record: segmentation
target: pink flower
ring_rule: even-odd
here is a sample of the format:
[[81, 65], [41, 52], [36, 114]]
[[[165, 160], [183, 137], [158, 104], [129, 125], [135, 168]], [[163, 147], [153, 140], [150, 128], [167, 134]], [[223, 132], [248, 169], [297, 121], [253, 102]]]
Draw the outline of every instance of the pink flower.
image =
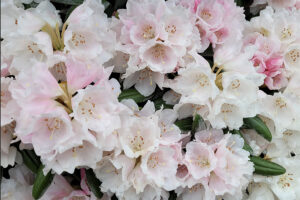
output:
[[13, 78], [7, 78], [1, 77], [1, 120], [1, 127], [10, 123], [16, 118], [18, 114], [20, 109], [15, 99], [13, 99], [12, 95], [9, 89], [10, 86], [12, 82], [14, 82]]
[[170, 73], [174, 71], [177, 64], [177, 57], [174, 51], [170, 46], [169, 46], [159, 42], [148, 45], [141, 49], [142, 53], [141, 57], [148, 63], [151, 70], [156, 72], [165, 73]]
[[222, 195], [226, 193], [233, 194], [241, 195], [241, 188], [246, 186], [253, 171], [253, 164], [249, 160], [248, 156], [250, 156], [248, 152], [242, 149], [243, 145], [243, 139], [237, 135], [233, 135], [229, 134], [224, 137], [219, 143], [215, 154], [217, 161], [216, 167], [211, 175], [209, 179], [209, 187], [214, 191], [216, 195]]
[[[81, 189], [76, 190], [72, 188], [70, 184], [68, 183], [64, 177], [56, 174], [50, 186], [46, 191], [46, 192], [41, 198], [41, 200], [69, 200], [73, 199], [90, 200], [96, 200], [97, 198], [93, 195], [88, 187], [85, 182], [86, 182], [85, 169], [81, 169]], [[91, 194], [91, 197], [87, 196]]]
[[272, 90], [284, 88], [287, 85], [288, 81], [285, 74], [285, 67], [283, 62], [284, 60], [283, 56], [280, 53], [280, 44], [278, 41], [267, 38], [259, 34], [251, 34], [246, 40], [246, 45], [254, 45], [258, 48], [251, 60], [257, 72], [267, 75], [264, 82], [267, 87]]
[[186, 145], [186, 149], [185, 162], [191, 176], [196, 179], [199, 179], [207, 176], [215, 169], [217, 161], [212, 148], [206, 144], [201, 142], [191, 142]]
[[141, 168], [149, 180], [152, 180], [159, 187], [161, 187], [167, 190], [172, 190], [176, 189], [179, 185], [179, 183], [176, 179], [178, 160], [179, 155], [177, 155], [178, 152], [174, 151], [176, 150], [171, 147], [173, 146], [168, 146], [160, 145], [156, 151], [150, 152], [144, 156], [143, 155], [142, 161]]
[[209, 43], [212, 43], [213, 47], [224, 43], [229, 40], [234, 38], [236, 40], [240, 39], [242, 36], [243, 25], [244, 21], [244, 17], [243, 12], [241, 8], [235, 5], [234, 1], [230, 0], [229, 1], [219, 0], [195, 0], [194, 6], [194, 10], [196, 18], [197, 18], [196, 23], [199, 30], [201, 34], [201, 39], [204, 44], [203, 49], [204, 51], [209, 45]]
[[101, 82], [100, 84], [92, 86], [88, 86], [84, 89], [78, 90], [78, 93], [72, 99], [73, 116], [77, 120], [87, 129], [94, 130], [92, 131], [103, 133], [104, 136], [111, 134], [113, 130], [120, 128], [121, 124], [119, 113], [125, 110], [126, 108], [124, 105], [118, 102], [117, 95], [113, 91], [111, 85], [107, 83]]

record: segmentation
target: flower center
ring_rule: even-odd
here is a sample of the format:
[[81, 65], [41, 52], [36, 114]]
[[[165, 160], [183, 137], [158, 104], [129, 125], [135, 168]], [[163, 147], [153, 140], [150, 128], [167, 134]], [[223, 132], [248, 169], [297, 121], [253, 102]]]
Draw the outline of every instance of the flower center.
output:
[[150, 25], [146, 25], [143, 29], [142, 36], [144, 39], [149, 40], [154, 38], [155, 36], [155, 32], [152, 26]]
[[141, 136], [141, 133], [139, 129], [137, 132], [137, 135], [136, 135], [132, 138], [130, 142], [131, 144], [131, 146], [134, 152], [141, 151], [144, 144], [145, 144], [143, 136]]

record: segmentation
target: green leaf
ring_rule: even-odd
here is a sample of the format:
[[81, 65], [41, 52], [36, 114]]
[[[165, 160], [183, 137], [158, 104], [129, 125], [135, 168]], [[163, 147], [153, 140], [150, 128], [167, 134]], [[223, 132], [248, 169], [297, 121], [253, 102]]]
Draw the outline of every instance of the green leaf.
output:
[[284, 174], [286, 171], [286, 169], [278, 164], [275, 163], [264, 159], [256, 156], [250, 156], [250, 161], [254, 163], [254, 167], [255, 169], [254, 173], [258, 173], [256, 174], [271, 176]]
[[106, 0], [102, 0], [102, 4], [103, 4], [105, 9], [106, 9], [110, 6], [110, 2], [109, 2]]
[[82, 4], [84, 0], [49, 0], [52, 2], [61, 4], [70, 5], [78, 5]]
[[191, 117], [189, 117], [181, 120], [177, 120], [175, 123], [175, 125], [179, 127], [182, 131], [188, 131], [192, 130], [192, 128], [193, 118]]
[[32, 2], [28, 4], [23, 3], [25, 9], [34, 8], [36, 8], [39, 4], [35, 2]]
[[158, 99], [154, 101], [155, 109], [157, 110], [161, 109], [162, 105], [163, 107], [163, 109], [172, 109], [173, 107], [173, 105], [166, 104], [166, 103], [163, 99], [159, 98], [161, 99]]
[[244, 140], [244, 144], [243, 149], [247, 151], [251, 154], [253, 153], [253, 149], [251, 147], [245, 140], [242, 134], [239, 130], [232, 130], [231, 133], [233, 134], [237, 134], [243, 138]]
[[177, 198], [177, 193], [176, 195], [175, 191], [170, 191], [169, 194], [170, 195], [168, 199], [169, 200], [176, 200]]
[[35, 154], [34, 150], [25, 150], [30, 157], [37, 166], [40, 166], [41, 164], [40, 158]]
[[125, 99], [132, 99], [137, 103], [139, 103], [147, 101], [149, 98], [150, 100], [150, 96], [148, 97], [146, 97], [141, 94], [135, 89], [126, 89], [128, 90], [123, 90], [119, 96], [118, 98], [120, 102], [121, 101]]
[[272, 140], [272, 135], [270, 131], [263, 121], [257, 116], [250, 118], [244, 118], [244, 122], [246, 126], [255, 130], [256, 132], [267, 140], [270, 141]]
[[33, 173], [37, 173], [38, 171], [39, 165], [36, 164], [34, 160], [30, 157], [26, 151], [27, 150], [22, 150], [24, 151], [20, 151], [20, 152], [22, 156], [23, 161], [27, 168], [31, 170]]
[[54, 174], [51, 173], [51, 171], [48, 172], [46, 176], [45, 176], [43, 172], [44, 167], [45, 166], [41, 165], [38, 170], [37, 174], [33, 187], [32, 191], [32, 195], [34, 198], [35, 199], [39, 199], [45, 192], [50, 185], [54, 177]]
[[100, 189], [101, 181], [97, 179], [92, 169], [88, 169], [87, 171], [86, 169], [86, 173], [87, 183], [90, 189], [96, 197], [100, 199], [101, 197], [102, 199], [103, 194]]
[[235, 0], [235, 1], [237, 5], [238, 6], [239, 6], [243, 7], [244, 3], [244, 0]]
[[192, 125], [192, 129], [191, 131], [192, 135], [196, 132], [199, 127], [202, 128], [206, 128], [205, 122], [204, 121], [202, 117], [198, 114], [197, 113], [194, 117], [194, 119]]
[[73, 5], [67, 10], [66, 14], [65, 19], [69, 19], [68, 18], [75, 8], [77, 8], [78, 5]]

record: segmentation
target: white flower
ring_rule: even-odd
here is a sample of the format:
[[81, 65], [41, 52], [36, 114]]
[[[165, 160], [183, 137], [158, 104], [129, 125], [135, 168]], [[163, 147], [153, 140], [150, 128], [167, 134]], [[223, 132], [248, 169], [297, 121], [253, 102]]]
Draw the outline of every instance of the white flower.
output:
[[12, 36], [23, 35], [31, 35], [29, 34], [37, 33], [44, 24], [43, 20], [36, 16], [30, 12], [16, 6], [12, 0], [6, 0], [1, 2], [1, 36], [5, 39], [8, 37]]
[[130, 87], [134, 85], [134, 86], [137, 90], [139, 92], [144, 96], [148, 96], [152, 94], [155, 90], [157, 84], [161, 89], [163, 84], [164, 79], [164, 75], [160, 73], [151, 71], [150, 69], [146, 68], [144, 70], [138, 71], [133, 74], [132, 74], [125, 78], [123, 85], [124, 85], [124, 89], [130, 88]]
[[64, 34], [65, 51], [82, 60], [89, 59], [95, 59], [101, 64], [105, 63], [113, 56], [112, 52], [114, 51], [115, 35], [109, 28], [108, 20], [104, 12], [104, 7], [100, 1], [92, 0], [87, 0], [73, 11], [69, 17], [66, 22], [68, 26]]
[[262, 183], [250, 183], [248, 188], [249, 192], [250, 193], [248, 198], [246, 199], [249, 200], [273, 200], [275, 199], [273, 194], [269, 187], [266, 184]]
[[116, 129], [120, 128], [121, 124], [119, 113], [126, 108], [118, 102], [117, 97], [112, 90], [110, 84], [102, 83], [94, 86], [89, 85], [84, 89], [78, 90], [78, 92], [72, 99], [72, 106], [74, 113], [74, 118], [79, 121], [87, 129], [102, 133], [105, 136], [109, 135]]
[[279, 200], [287, 200], [285, 199], [295, 200], [299, 199], [300, 195], [298, 188], [300, 187], [300, 181], [299, 177], [300, 175], [299, 168], [300, 166], [299, 157], [295, 156], [296, 157], [288, 158], [280, 158], [272, 160], [272, 161], [277, 163], [281, 165], [286, 168], [286, 173], [281, 175], [275, 176], [263, 177], [265, 176], [255, 176], [254, 179], [255, 182], [263, 182], [267, 184], [271, 189]]
[[9, 170], [10, 179], [2, 178], [1, 185], [1, 199], [6, 200], [13, 200], [20, 199], [33, 200], [32, 193], [31, 195], [33, 180], [34, 180], [34, 176], [25, 165], [19, 165]]
[[298, 20], [299, 16], [299, 11], [289, 11], [284, 9], [280, 9], [275, 12], [273, 17], [274, 19], [274, 35], [284, 44], [288, 44], [295, 41], [299, 36], [300, 30], [300, 26]]
[[53, 49], [51, 40], [48, 34], [43, 32], [39, 32], [32, 35], [26, 36], [21, 36], [23, 37], [18, 36], [12, 37], [7, 40], [4, 40], [1, 44], [1, 48], [5, 57], [13, 56], [10, 68], [11, 73], [15, 74], [21, 71], [26, 71], [38, 62], [46, 62], [53, 54]]
[[276, 134], [281, 135], [279, 134], [286, 130], [289, 126], [291, 126], [294, 121], [298, 118], [297, 115], [299, 115], [297, 111], [298, 110], [293, 108], [298, 104], [293, 103], [289, 97], [288, 96], [281, 93], [275, 93], [273, 96], [269, 95], [267, 95], [259, 101], [259, 114], [260, 114], [269, 118], [273, 120], [276, 130]]
[[122, 124], [121, 128], [117, 131], [119, 135], [121, 145], [127, 157], [136, 158], [147, 153], [147, 152], [152, 151], [158, 146], [161, 131], [158, 125], [158, 117], [154, 115], [151, 116], [147, 117], [140, 116], [142, 117], [137, 117], [133, 116], [129, 117], [125, 117], [122, 120]]
[[135, 162], [135, 160], [127, 157], [123, 155], [119, 155], [114, 159], [109, 158], [111, 157], [106, 157], [101, 160], [97, 165], [97, 167], [94, 171], [98, 179], [102, 182], [101, 186], [101, 190], [105, 192], [109, 191], [118, 194], [116, 195], [121, 194], [125, 191], [130, 187], [129, 181], [128, 181], [127, 177], [130, 171], [134, 168]]
[[156, 113], [159, 117], [159, 126], [161, 130], [160, 143], [163, 144], [174, 144], [174, 143], [179, 141], [183, 137], [179, 128], [173, 123], [177, 120], [178, 116], [176, 112], [174, 110], [170, 109], [163, 109], [165, 110], [160, 110]]
[[129, 188], [123, 195], [120, 195], [117, 197], [125, 200], [138, 200], [143, 199], [147, 200], [154, 199], [158, 199], [167, 200], [169, 196], [169, 193], [161, 188], [148, 185], [149, 186], [146, 186], [143, 192], [137, 193], [133, 187]]
[[14, 130], [15, 126], [15, 122], [12, 122], [12, 123], [2, 126], [1, 127], [1, 166], [5, 168], [9, 165], [13, 166], [15, 161], [17, 150], [15, 147], [11, 146], [10, 145], [13, 138]]
[[215, 195], [211, 192], [206, 184], [202, 185], [201, 183], [195, 185], [190, 188], [186, 187], [184, 188], [180, 188], [176, 189], [176, 192], [178, 196], [178, 200], [210, 200], [215, 198]]
[[254, 114], [248, 113], [246, 107], [239, 102], [236, 101], [236, 99], [232, 99], [224, 97], [219, 97], [214, 101], [211, 112], [209, 113], [208, 118], [212, 126], [213, 127], [217, 129], [223, 128], [227, 126], [231, 129], [238, 129], [242, 126], [244, 117], [252, 117], [256, 115]]
[[214, 99], [220, 91], [215, 84], [215, 74], [212, 73], [208, 63], [203, 66], [195, 66], [180, 70], [179, 75], [175, 79], [171, 81], [166, 85], [176, 92], [182, 95], [180, 101], [182, 103], [191, 103], [203, 105], [208, 104], [210, 99]]
[[284, 55], [284, 59], [285, 67], [291, 72], [300, 71], [300, 66], [299, 68], [300, 62], [300, 41], [293, 43], [286, 48]]
[[157, 187], [163, 188], [169, 191], [172, 190], [176, 189], [179, 185], [180, 184], [176, 179], [177, 168], [178, 164], [177, 155], [176, 149], [171, 147], [173, 146], [166, 146], [162, 145], [155, 151], [153, 151], [148, 153], [144, 156], [142, 158], [141, 164], [141, 168], [142, 170], [149, 180], [151, 180], [155, 183]]
[[253, 73], [255, 74], [244, 74], [236, 72], [226, 72], [222, 73], [222, 86], [223, 88], [222, 95], [228, 98], [237, 99], [235, 100], [239, 101], [246, 106], [249, 105], [254, 102], [257, 101], [258, 95], [259, 86], [263, 84], [264, 80], [264, 75]]
[[1, 116], [1, 126], [3, 126], [10, 123], [17, 117], [19, 109], [19, 107], [15, 100], [12, 98], [12, 94], [9, 90], [10, 83], [14, 81], [13, 78], [7, 78], [1, 77], [1, 111], [2, 109]]

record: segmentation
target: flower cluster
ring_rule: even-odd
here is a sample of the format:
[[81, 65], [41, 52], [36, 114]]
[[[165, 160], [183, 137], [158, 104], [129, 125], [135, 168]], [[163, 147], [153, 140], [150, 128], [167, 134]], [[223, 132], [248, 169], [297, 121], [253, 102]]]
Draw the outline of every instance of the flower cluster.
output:
[[[300, 5], [298, 1], [255, 1], [251, 7], [254, 11], [262, 9], [259, 15], [247, 21], [242, 7], [237, 6], [234, 0], [128, 0], [126, 8], [116, 10], [112, 17], [107, 17], [105, 8], [100, 0], [87, 0], [77, 6], [64, 21], [55, 6], [47, 0], [36, 2], [21, 0], [3, 0], [1, 6], [1, 166], [6, 169], [5, 176], [2, 180], [1, 198], [30, 200], [39, 198], [44, 200], [99, 199], [149, 200], [162, 199], [245, 200], [265, 199], [296, 200], [300, 198], [300, 193], [297, 189], [300, 185], [300, 145]], [[40, 191], [46, 182], [45, 191]], [[35, 3], [36, 7], [26, 7]]]

